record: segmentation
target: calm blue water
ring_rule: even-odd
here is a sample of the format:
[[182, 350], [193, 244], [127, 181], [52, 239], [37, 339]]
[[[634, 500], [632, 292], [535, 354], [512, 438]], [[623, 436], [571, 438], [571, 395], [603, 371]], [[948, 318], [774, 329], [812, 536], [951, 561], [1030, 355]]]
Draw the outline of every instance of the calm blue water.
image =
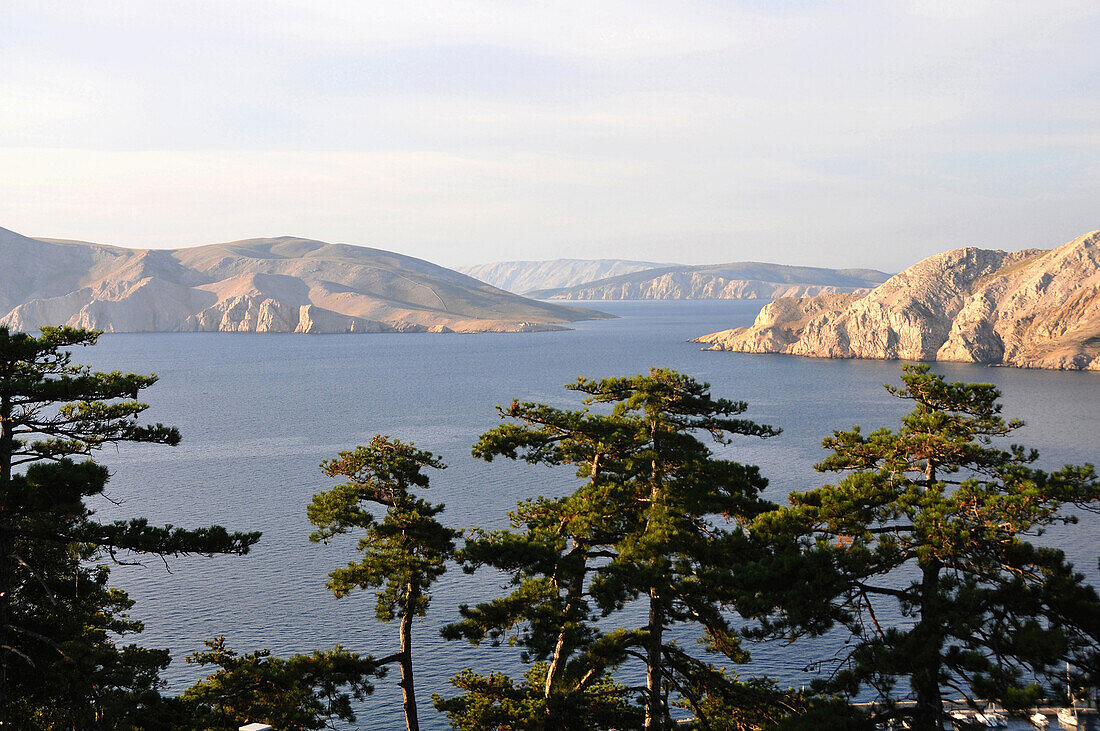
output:
[[[824, 456], [819, 441], [834, 428], [892, 426], [908, 408], [883, 390], [880, 384], [899, 381], [899, 364], [703, 352], [687, 338], [751, 322], [763, 302], [700, 301], [600, 303], [620, 320], [581, 323], [569, 332], [496, 335], [348, 335], [144, 334], [107, 336], [80, 357], [98, 368], [158, 373], [160, 382], [144, 394], [150, 419], [179, 426], [185, 441], [177, 448], [129, 445], [103, 451], [97, 458], [112, 470], [111, 498], [98, 506], [102, 519], [144, 514], [154, 522], [193, 526], [217, 523], [236, 530], [263, 530], [264, 537], [250, 556], [178, 559], [114, 569], [113, 580], [137, 601], [133, 615], [146, 621], [142, 645], [171, 648], [176, 659], [167, 674], [177, 692], [201, 675], [182, 659], [219, 633], [241, 652], [266, 646], [280, 655], [334, 646], [383, 655], [396, 649], [396, 627], [374, 620], [373, 596], [361, 593], [336, 601], [325, 589], [327, 573], [354, 555], [353, 541], [327, 547], [310, 543], [305, 507], [312, 495], [333, 485], [318, 469], [319, 462], [384, 432], [440, 454], [450, 468], [434, 477], [430, 497], [448, 505], [443, 519], [455, 527], [506, 525], [506, 511], [524, 497], [565, 494], [576, 487], [571, 471], [473, 461], [468, 452], [479, 434], [499, 423], [493, 406], [518, 398], [568, 406], [578, 400], [560, 387], [580, 375], [598, 377], [645, 372], [651, 365], [671, 367], [711, 383], [715, 395], [749, 401], [748, 417], [783, 428], [780, 438], [737, 442], [723, 455], [759, 465], [772, 482], [767, 495], [778, 502], [788, 492], [823, 484], [812, 465]], [[1004, 391], [1005, 414], [1028, 420], [1014, 440], [1041, 449], [1044, 467], [1100, 458], [1100, 374], [1031, 371], [942, 364], [937, 368], [952, 380], [993, 381]], [[424, 728], [448, 727], [430, 705], [430, 693], [453, 694], [446, 679], [462, 668], [515, 671], [518, 662], [512, 650], [442, 642], [437, 628], [455, 617], [455, 606], [497, 593], [506, 580], [486, 571], [470, 577], [456, 570], [447, 574], [435, 589], [431, 614], [415, 626], [417, 688]], [[769, 674], [796, 685], [806, 680], [807, 648], [769, 645], [753, 649], [754, 663], [739, 670], [745, 674]], [[1049, 534], [1095, 582], [1100, 524], [1089, 519]], [[403, 725], [395, 672], [360, 711], [360, 728], [397, 728]]]

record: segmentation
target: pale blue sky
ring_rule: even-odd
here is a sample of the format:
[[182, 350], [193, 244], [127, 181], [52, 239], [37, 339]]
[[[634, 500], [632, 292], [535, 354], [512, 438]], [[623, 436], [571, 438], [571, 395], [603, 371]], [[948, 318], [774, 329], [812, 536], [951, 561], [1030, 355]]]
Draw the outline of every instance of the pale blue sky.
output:
[[966, 244], [1008, 249], [1054, 246], [1100, 225], [1100, 2], [918, 0], [907, 2], [416, 2], [10, 1], [0, 11], [0, 225], [29, 235], [74, 238], [135, 247], [178, 247], [256, 236], [290, 234], [387, 248], [452, 266], [504, 259], [607, 257], [699, 263], [745, 260], [898, 270], [931, 253]]

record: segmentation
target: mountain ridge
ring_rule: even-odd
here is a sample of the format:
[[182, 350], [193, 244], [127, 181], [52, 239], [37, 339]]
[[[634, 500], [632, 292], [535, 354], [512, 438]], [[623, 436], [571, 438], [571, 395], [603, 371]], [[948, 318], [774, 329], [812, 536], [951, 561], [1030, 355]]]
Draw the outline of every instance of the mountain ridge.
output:
[[641, 270], [565, 288], [532, 291], [527, 295], [542, 299], [597, 300], [640, 299], [749, 299], [815, 295], [849, 291], [865, 291], [887, 279], [890, 274], [869, 269], [833, 269], [775, 264], [752, 261], [705, 265], [671, 265], [650, 270]]
[[532, 291], [572, 286], [594, 280], [645, 269], [664, 267], [668, 264], [617, 259], [574, 259], [562, 258], [542, 261], [505, 261], [462, 267], [456, 270], [504, 290], [526, 295]]
[[128, 249], [94, 243], [31, 238], [0, 228], [0, 259], [7, 264], [0, 276], [0, 325], [31, 331], [43, 325], [69, 325], [115, 332], [156, 331], [308, 332], [510, 332], [557, 329], [565, 322], [609, 317], [593, 310], [541, 303], [493, 287], [468, 276], [413, 257], [376, 248], [331, 243], [293, 236], [249, 239], [182, 249]]

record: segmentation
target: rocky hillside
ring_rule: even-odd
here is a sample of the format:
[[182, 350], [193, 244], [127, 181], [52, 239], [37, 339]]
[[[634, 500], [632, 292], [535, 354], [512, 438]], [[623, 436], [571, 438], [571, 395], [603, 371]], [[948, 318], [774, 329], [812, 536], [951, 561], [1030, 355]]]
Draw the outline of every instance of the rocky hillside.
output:
[[289, 237], [257, 239], [174, 250], [133, 250], [87, 243], [32, 239], [0, 228], [0, 325], [31, 332], [44, 325], [71, 325], [113, 332], [193, 331], [338, 333], [347, 332], [472, 332], [558, 329], [560, 323], [606, 316], [592, 310], [543, 304], [500, 290], [472, 278], [425, 261], [382, 250]]
[[1010, 253], [969, 248], [957, 249], [925, 259], [866, 294], [777, 299], [762, 309], [753, 326], [710, 334], [697, 339], [714, 349], [758, 353], [784, 353], [817, 357], [959, 361], [1035, 368], [1100, 370], [1100, 231], [1094, 231], [1050, 251], [1032, 250]]
[[663, 264], [613, 259], [582, 260], [578, 259], [557, 259], [544, 261], [507, 261], [459, 268], [458, 271], [501, 289], [521, 294], [526, 294], [534, 291], [570, 287], [588, 282], [638, 271], [667, 266]]
[[858, 269], [837, 270], [750, 262], [694, 266], [674, 266], [640, 271], [590, 282], [577, 286], [529, 292], [530, 296], [542, 299], [603, 300], [676, 299], [747, 299], [804, 296], [841, 292], [866, 291], [888, 279], [888, 274], [872, 270]]

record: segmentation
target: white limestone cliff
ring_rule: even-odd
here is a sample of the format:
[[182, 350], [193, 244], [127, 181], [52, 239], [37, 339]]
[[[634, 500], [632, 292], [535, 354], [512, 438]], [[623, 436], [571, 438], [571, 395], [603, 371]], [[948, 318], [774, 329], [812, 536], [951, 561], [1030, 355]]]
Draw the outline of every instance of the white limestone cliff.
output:
[[816, 357], [958, 361], [1035, 368], [1100, 370], [1100, 231], [1094, 231], [1050, 251], [1030, 250], [1011, 253], [970, 248], [956, 249], [925, 259], [863, 295], [825, 296], [798, 299], [780, 298], [763, 308], [752, 326], [709, 334], [697, 339], [714, 350], [765, 353], [784, 353]]

